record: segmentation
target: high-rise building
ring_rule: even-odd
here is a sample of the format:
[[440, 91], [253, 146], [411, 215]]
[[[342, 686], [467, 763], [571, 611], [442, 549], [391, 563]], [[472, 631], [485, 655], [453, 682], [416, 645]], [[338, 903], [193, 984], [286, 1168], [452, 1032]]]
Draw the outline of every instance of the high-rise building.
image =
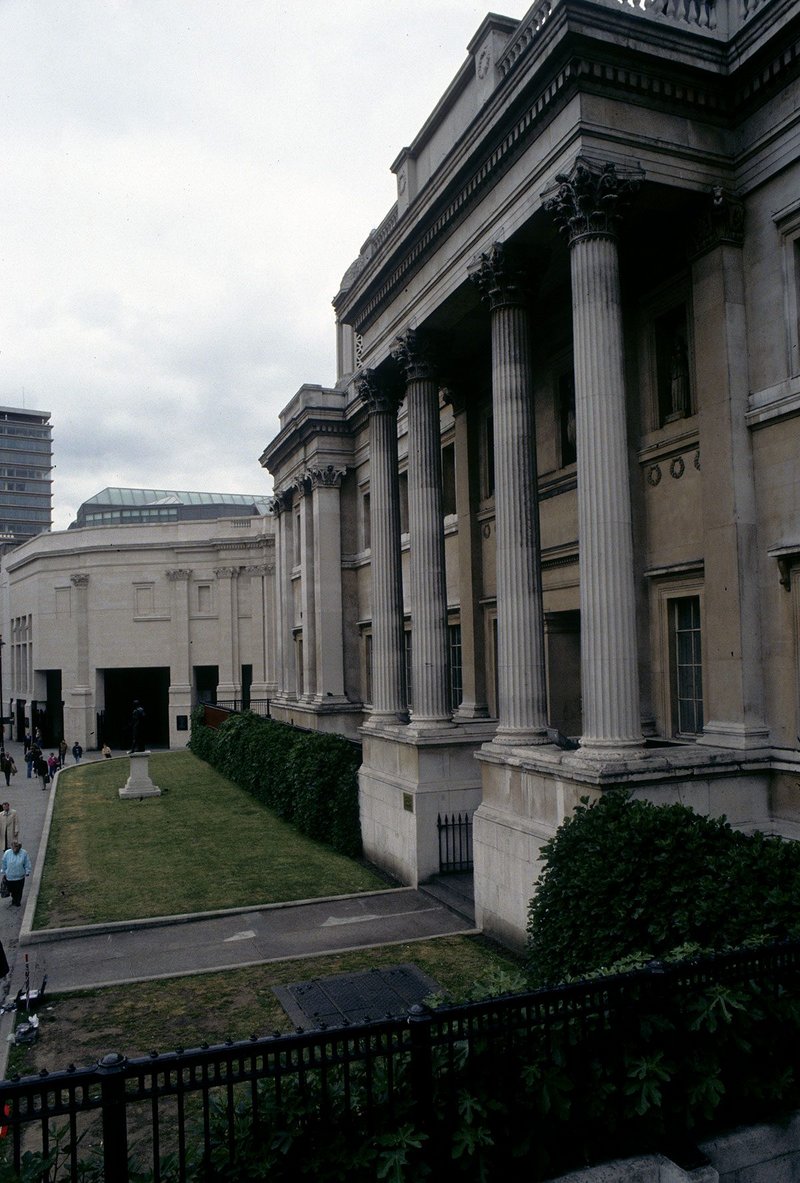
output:
[[0, 406], [0, 542], [16, 544], [50, 529], [52, 521], [52, 428], [49, 411], [32, 410]]

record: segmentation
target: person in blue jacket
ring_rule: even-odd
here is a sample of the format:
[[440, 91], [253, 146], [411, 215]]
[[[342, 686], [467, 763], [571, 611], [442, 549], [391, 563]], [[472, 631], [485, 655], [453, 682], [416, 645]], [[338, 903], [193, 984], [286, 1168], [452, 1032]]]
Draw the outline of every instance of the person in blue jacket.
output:
[[12, 906], [21, 906], [21, 900], [25, 879], [31, 874], [32, 868], [28, 852], [21, 846], [20, 839], [16, 838], [12, 841], [11, 848], [5, 851], [0, 869], [8, 885]]

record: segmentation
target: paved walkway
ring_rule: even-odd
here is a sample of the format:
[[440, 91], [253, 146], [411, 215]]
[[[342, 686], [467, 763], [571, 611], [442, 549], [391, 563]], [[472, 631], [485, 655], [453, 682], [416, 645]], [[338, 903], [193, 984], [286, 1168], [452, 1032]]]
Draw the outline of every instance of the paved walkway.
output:
[[[43, 792], [37, 779], [27, 779], [20, 744], [8, 743], [19, 770], [9, 787], [7, 798], [19, 814], [22, 840], [35, 867], [25, 891], [21, 910], [0, 900], [0, 935], [11, 967], [9, 995], [12, 999], [25, 984], [27, 969], [32, 987], [38, 987], [46, 972], [51, 993], [233, 968], [272, 961], [475, 931], [460, 915], [423, 893], [406, 887], [359, 895], [184, 916], [65, 929], [32, 931], [32, 927], [57, 783]], [[0, 1078], [4, 1074], [12, 1015], [6, 1012], [0, 1020]], [[122, 756], [120, 785], [128, 778], [127, 763]], [[84, 760], [99, 759], [99, 753], [87, 753]]]

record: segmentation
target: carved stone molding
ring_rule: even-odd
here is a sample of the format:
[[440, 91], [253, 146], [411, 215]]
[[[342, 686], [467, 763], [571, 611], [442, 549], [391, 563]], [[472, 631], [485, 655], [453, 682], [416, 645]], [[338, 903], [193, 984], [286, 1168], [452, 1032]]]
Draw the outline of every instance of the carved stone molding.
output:
[[222, 567], [214, 569], [214, 573], [217, 579], [223, 579], [228, 578], [232, 579], [237, 578], [240, 572], [240, 567], [229, 566], [227, 567]]
[[275, 567], [275, 563], [264, 563], [258, 564], [249, 565], [244, 568], [244, 571], [251, 575], [262, 576], [274, 573]]
[[578, 157], [570, 173], [556, 175], [556, 185], [542, 195], [545, 210], [551, 213], [560, 231], [566, 235], [570, 244], [584, 237], [615, 236], [626, 206], [644, 178], [644, 172], [638, 166], [622, 169], [610, 162], [601, 162]]
[[744, 238], [744, 205], [739, 199], [719, 186], [715, 186], [711, 192], [707, 206], [696, 222], [691, 236], [690, 249], [690, 258], [696, 258], [723, 244], [741, 246]]
[[77, 573], [70, 576], [71, 583], [76, 587], [83, 587], [88, 586], [90, 577], [85, 573]]
[[435, 362], [433, 342], [428, 334], [415, 329], [409, 329], [397, 338], [392, 354], [407, 381], [433, 379], [435, 374]]
[[192, 569], [170, 569], [165, 572], [167, 580], [172, 581], [186, 581], [192, 576]]
[[319, 487], [331, 488], [340, 487], [343, 478], [346, 473], [346, 467], [337, 468], [332, 463], [324, 467], [308, 469], [304, 475], [304, 481], [307, 481], [312, 489]]
[[530, 284], [528, 276], [518, 257], [503, 242], [494, 242], [488, 250], [478, 255], [469, 266], [468, 271], [469, 277], [491, 309], [512, 305], [519, 306], [527, 303], [530, 293]]
[[364, 369], [356, 376], [355, 385], [358, 395], [365, 404], [370, 414], [396, 414], [402, 399], [402, 391], [393, 383], [383, 377], [379, 377], [375, 371], [370, 369]]

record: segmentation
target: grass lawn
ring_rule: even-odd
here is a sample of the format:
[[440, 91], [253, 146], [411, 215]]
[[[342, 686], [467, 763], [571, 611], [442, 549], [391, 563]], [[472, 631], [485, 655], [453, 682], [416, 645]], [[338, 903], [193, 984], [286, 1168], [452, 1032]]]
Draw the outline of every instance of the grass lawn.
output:
[[272, 986], [413, 961], [446, 991], [458, 997], [492, 971], [517, 971], [520, 962], [510, 953], [480, 937], [454, 936], [319, 957], [272, 963], [229, 971], [121, 986], [52, 997], [40, 1012], [40, 1035], [34, 1046], [11, 1048], [7, 1074], [29, 1075], [45, 1068], [52, 1072], [70, 1065], [89, 1066], [111, 1050], [131, 1056], [198, 1046], [203, 1040], [212, 1043], [294, 1029], [272, 991]]
[[336, 853], [300, 834], [188, 751], [152, 755], [150, 762], [151, 779], [161, 788], [161, 797], [141, 800], [120, 800], [118, 791], [128, 777], [128, 761], [112, 760], [69, 767], [60, 774], [45, 868], [34, 923], [36, 929], [194, 912], [374, 890], [390, 885], [376, 871]]

